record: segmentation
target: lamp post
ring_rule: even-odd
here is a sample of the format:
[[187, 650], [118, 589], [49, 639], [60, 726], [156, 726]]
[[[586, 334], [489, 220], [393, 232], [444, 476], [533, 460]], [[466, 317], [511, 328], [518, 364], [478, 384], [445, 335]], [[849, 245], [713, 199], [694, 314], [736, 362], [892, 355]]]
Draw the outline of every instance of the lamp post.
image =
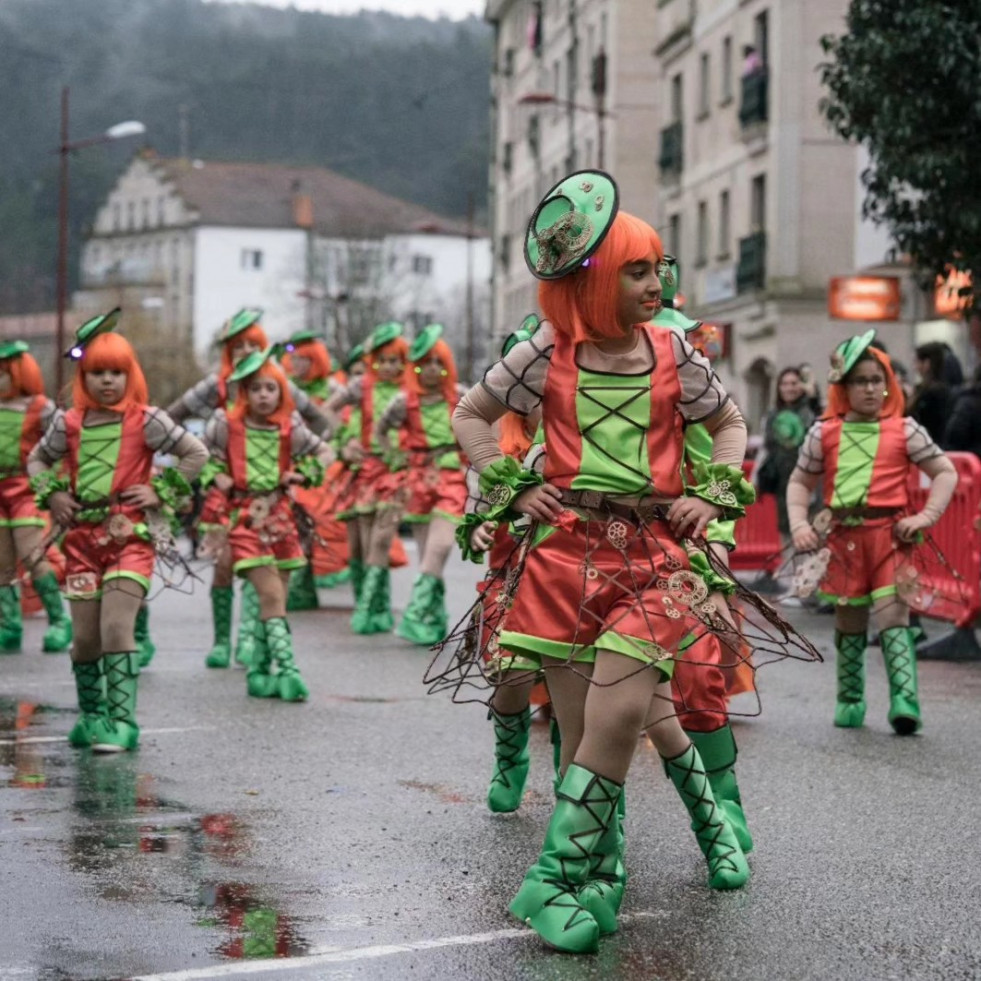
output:
[[58, 149], [60, 160], [58, 229], [58, 245], [56, 275], [56, 299], [57, 307], [55, 364], [56, 398], [60, 396], [64, 380], [64, 372], [62, 355], [65, 347], [64, 324], [67, 290], [67, 269], [69, 198], [69, 154], [79, 149], [145, 133], [147, 129], [142, 122], [131, 120], [116, 124], [98, 136], [74, 141], [69, 141], [69, 87], [62, 88], [60, 141]]

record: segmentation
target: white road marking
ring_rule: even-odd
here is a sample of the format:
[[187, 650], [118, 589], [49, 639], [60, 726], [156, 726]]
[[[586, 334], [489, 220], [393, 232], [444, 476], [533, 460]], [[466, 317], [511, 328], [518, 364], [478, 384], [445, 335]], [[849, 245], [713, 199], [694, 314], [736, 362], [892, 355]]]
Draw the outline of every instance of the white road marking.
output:
[[[59, 743], [67, 741], [67, 736], [25, 736], [21, 737], [0, 739], [0, 745], [19, 745], [28, 744]], [[149, 729], [140, 730], [143, 736], [201, 731], [213, 731], [217, 728], [213, 726], [192, 726], [190, 727], [180, 727]]]

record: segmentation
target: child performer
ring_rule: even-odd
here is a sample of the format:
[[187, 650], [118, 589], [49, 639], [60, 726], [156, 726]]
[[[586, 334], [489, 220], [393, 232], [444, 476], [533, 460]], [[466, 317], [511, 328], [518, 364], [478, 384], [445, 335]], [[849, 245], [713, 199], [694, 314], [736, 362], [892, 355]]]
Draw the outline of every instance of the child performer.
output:
[[21, 650], [22, 630], [21, 606], [16, 583], [18, 561], [26, 566], [49, 622], [42, 644], [44, 652], [62, 652], [71, 644], [71, 622], [63, 607], [58, 583], [51, 565], [41, 552], [46, 520], [36, 506], [28, 481], [26, 466], [28, 455], [43, 434], [55, 412], [55, 404], [44, 395], [41, 372], [26, 343], [20, 341], [0, 342], [0, 653]]
[[[127, 340], [112, 332], [120, 314], [118, 309], [82, 324], [69, 355], [78, 362], [72, 390], [73, 409], [58, 412], [28, 459], [28, 471], [40, 505], [49, 506], [54, 524], [67, 530], [62, 546], [67, 560], [65, 593], [70, 602], [74, 636], [72, 658], [81, 716], [68, 737], [71, 745], [108, 753], [136, 749], [139, 737], [136, 708], [139, 667], [134, 628], [137, 613], [148, 590], [155, 560], [152, 526], [163, 506], [172, 512], [190, 501], [190, 484], [208, 458], [204, 446], [160, 409], [147, 404], [147, 384], [134, 351]], [[178, 463], [151, 479], [154, 453], [171, 454]], [[65, 459], [68, 477], [60, 478], [55, 467]]]
[[[866, 707], [864, 698], [866, 634], [870, 610], [879, 630], [890, 690], [889, 722], [897, 735], [910, 735], [921, 728], [915, 645], [909, 625], [909, 608], [897, 585], [911, 565], [913, 547], [922, 532], [936, 523], [948, 505], [958, 482], [955, 468], [920, 425], [902, 413], [905, 401], [887, 355], [871, 346], [876, 333], [872, 330], [841, 343], [832, 356], [828, 411], [809, 430], [786, 492], [793, 546], [802, 551], [817, 550], [826, 534], [827, 567], [818, 592], [836, 605], [837, 696], [834, 725], [847, 728], [863, 726]], [[926, 503], [920, 513], [909, 513], [908, 476], [914, 465], [933, 480]], [[812, 525], [808, 520], [808, 502], [823, 476], [824, 513]]]
[[462, 392], [457, 381], [457, 371], [450, 347], [442, 339], [443, 325], [429, 324], [415, 338], [408, 353], [409, 363], [405, 390], [394, 397], [375, 425], [376, 441], [385, 446], [391, 430], [403, 430], [409, 455], [408, 470], [409, 497], [402, 520], [411, 524], [418, 551], [420, 567], [409, 602], [396, 633], [406, 639], [429, 648], [445, 638], [448, 625], [443, 574], [467, 497], [465, 474], [450, 420]]
[[403, 388], [403, 379], [408, 348], [399, 323], [389, 322], [377, 326], [364, 344], [368, 369], [362, 377], [352, 380], [346, 391], [328, 401], [328, 409], [339, 413], [347, 404], [360, 407], [360, 431], [342, 448], [340, 456], [358, 471], [339, 504], [338, 517], [347, 523], [352, 575], [356, 601], [350, 627], [355, 634], [367, 634], [391, 631], [395, 623], [391, 610], [389, 550], [397, 531], [406, 496], [400, 451], [394, 447], [381, 445], [375, 437], [375, 423]]
[[229, 497], [229, 540], [234, 572], [248, 580], [257, 592], [260, 608], [254, 656], [247, 674], [248, 693], [254, 697], [279, 697], [286, 701], [304, 701], [310, 693], [295, 664], [285, 605], [289, 572], [306, 564], [287, 492], [292, 485], [319, 486], [334, 452], [307, 428], [294, 413], [287, 377], [271, 358], [273, 350], [249, 354], [235, 367], [228, 380], [240, 383], [242, 393], [231, 410], [214, 412], [205, 433], [205, 442], [220, 470], [213, 476], [214, 484]]
[[[716, 629], [724, 628], [700, 579], [691, 571], [682, 538], [698, 539], [711, 519], [737, 516], [752, 493], [741, 480], [746, 427], [708, 363], [683, 340], [647, 323], [659, 307], [661, 242], [649, 224], [619, 211], [616, 185], [602, 172], [579, 172], [564, 179], [549, 192], [531, 220], [525, 251], [530, 270], [542, 281], [538, 298], [546, 319], [532, 340], [516, 345], [459, 404], [453, 423], [457, 437], [499, 510], [528, 515], [545, 527], [527, 554], [499, 643], [510, 651], [541, 659], [562, 738], [563, 777], [541, 855], [509, 907], [514, 915], [534, 928], [548, 944], [568, 952], [595, 952], [600, 932], [614, 932], [621, 895], [618, 803], [640, 729], [646, 726], [689, 813], [715, 888], [738, 888], [748, 880], [748, 865], [724, 813], [717, 806], [700, 757], [672, 711], [671, 657], [695, 618]], [[544, 481], [501, 457], [490, 424], [509, 408], [524, 414], [541, 404], [546, 448]], [[684, 489], [681, 479], [684, 421], [703, 421], [715, 441], [706, 482]]]

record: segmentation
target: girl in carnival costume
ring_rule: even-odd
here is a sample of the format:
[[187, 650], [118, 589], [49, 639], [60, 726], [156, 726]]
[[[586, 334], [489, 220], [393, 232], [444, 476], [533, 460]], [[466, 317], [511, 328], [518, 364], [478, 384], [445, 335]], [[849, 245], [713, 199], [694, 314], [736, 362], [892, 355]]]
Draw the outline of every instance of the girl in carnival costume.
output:
[[[834, 725], [849, 729], [864, 723], [865, 654], [870, 610], [879, 630], [890, 690], [889, 722], [897, 735], [910, 735], [921, 728], [915, 644], [909, 625], [909, 600], [916, 591], [916, 541], [942, 516], [957, 486], [957, 470], [918, 422], [903, 415], [904, 399], [887, 355], [873, 347], [874, 330], [842, 342], [832, 355], [828, 410], [809, 430], [787, 488], [788, 515], [795, 549], [810, 553], [797, 571], [798, 594], [814, 589], [835, 604], [837, 691]], [[915, 465], [933, 481], [922, 511], [911, 514], [908, 493], [909, 472]], [[823, 478], [824, 510], [810, 523], [807, 510], [813, 493]]]
[[347, 523], [351, 573], [356, 606], [350, 623], [353, 633], [366, 634], [391, 631], [394, 626], [391, 604], [389, 561], [390, 546], [396, 534], [407, 494], [401, 449], [380, 443], [375, 436], [375, 425], [394, 398], [402, 392], [408, 347], [399, 323], [389, 322], [377, 326], [364, 344], [367, 371], [359, 378], [353, 379], [346, 390], [328, 401], [328, 408], [339, 413], [347, 404], [360, 408], [360, 430], [351, 436], [340, 452], [341, 458], [357, 471], [338, 504], [338, 517]]
[[48, 426], [55, 412], [54, 403], [44, 395], [42, 376], [38, 365], [23, 341], [0, 342], [0, 652], [20, 651], [22, 636], [21, 606], [16, 583], [18, 561], [27, 566], [33, 585], [48, 617], [49, 625], [43, 637], [43, 651], [62, 652], [71, 644], [71, 622], [63, 607], [59, 585], [51, 565], [41, 552], [46, 520], [37, 507], [28, 480], [26, 467], [28, 456]]
[[414, 340], [408, 352], [409, 368], [404, 390], [394, 397], [375, 425], [376, 441], [387, 444], [391, 430], [401, 430], [409, 456], [407, 477], [409, 496], [401, 519], [411, 524], [418, 549], [420, 570], [413, 586], [411, 598], [397, 630], [399, 636], [428, 648], [445, 638], [448, 626], [443, 571], [454, 542], [455, 530], [463, 513], [467, 495], [465, 472], [450, 420], [463, 391], [458, 384], [455, 362], [449, 346], [441, 339], [442, 325], [427, 325]]
[[[455, 431], [499, 515], [526, 514], [540, 524], [525, 558], [499, 643], [508, 650], [542, 662], [561, 735], [563, 775], [541, 857], [528, 873], [509, 909], [554, 947], [569, 952], [595, 952], [600, 933], [614, 932], [623, 889], [618, 804], [639, 733], [645, 725], [689, 813], [715, 888], [738, 888], [748, 880], [749, 868], [728, 820], [717, 805], [701, 759], [673, 713], [671, 688], [672, 656], [694, 620], [721, 632], [730, 629], [707, 600], [708, 588], [690, 569], [684, 539], [698, 539], [713, 518], [739, 516], [752, 495], [741, 476], [746, 427], [707, 362], [682, 339], [647, 323], [659, 307], [661, 242], [651, 226], [618, 210], [616, 184], [602, 172], [578, 172], [558, 184], [547, 195], [530, 222], [525, 253], [531, 271], [542, 280], [538, 299], [547, 319], [533, 338], [514, 347], [461, 402], [454, 418]], [[501, 457], [490, 426], [508, 407], [523, 414], [541, 404], [546, 447], [545, 480]], [[712, 462], [696, 485], [682, 486], [683, 422], [703, 422], [714, 440]]]
[[[67, 564], [65, 593], [70, 602], [74, 637], [72, 659], [81, 716], [69, 735], [70, 744], [103, 753], [136, 749], [139, 737], [136, 709], [139, 663], [134, 630], [137, 613], [150, 586], [161, 507], [172, 513], [190, 503], [191, 483], [208, 459], [204, 446], [160, 409], [147, 404], [147, 388], [142, 370], [130, 343], [112, 331], [118, 319], [119, 309], [82, 324], [69, 355], [78, 362], [72, 390], [73, 409], [58, 411], [27, 463], [39, 505], [49, 507], [54, 524], [67, 530], [63, 544]], [[178, 462], [151, 479], [154, 454], [171, 454]], [[65, 460], [67, 477], [58, 476], [57, 464]]]
[[[168, 407], [168, 412], [178, 423], [191, 416], [208, 420], [216, 410], [229, 408], [234, 404], [235, 384], [230, 377], [236, 365], [251, 353], [265, 350], [269, 345], [266, 334], [259, 322], [263, 311], [256, 309], [242, 309], [226, 325], [220, 335], [221, 357], [219, 371], [208, 375]], [[205, 551], [215, 558], [214, 575], [210, 594], [215, 642], [206, 658], [206, 666], [214, 668], [228, 667], [232, 658], [231, 633], [233, 597], [233, 577], [231, 556], [227, 542], [228, 515], [224, 512], [225, 500], [219, 492], [206, 496], [198, 524], [205, 540]], [[245, 582], [242, 591], [242, 609], [235, 652], [236, 661], [246, 666], [251, 662], [260, 604], [249, 582]], [[290, 388], [297, 409], [317, 433], [329, 429], [330, 419], [318, 410], [310, 398], [298, 389]]]
[[208, 425], [204, 439], [215, 464], [208, 477], [227, 498], [229, 513], [229, 542], [234, 572], [249, 581], [258, 595], [260, 613], [255, 628], [255, 648], [247, 676], [248, 693], [255, 697], [279, 697], [286, 701], [304, 701], [310, 692], [296, 667], [286, 612], [287, 585], [290, 572], [306, 564], [287, 491], [294, 485], [319, 486], [333, 457], [330, 447], [304, 426], [294, 411], [287, 377], [272, 359], [273, 349], [249, 354], [235, 368], [228, 380], [239, 383], [241, 394], [232, 409], [215, 411]]

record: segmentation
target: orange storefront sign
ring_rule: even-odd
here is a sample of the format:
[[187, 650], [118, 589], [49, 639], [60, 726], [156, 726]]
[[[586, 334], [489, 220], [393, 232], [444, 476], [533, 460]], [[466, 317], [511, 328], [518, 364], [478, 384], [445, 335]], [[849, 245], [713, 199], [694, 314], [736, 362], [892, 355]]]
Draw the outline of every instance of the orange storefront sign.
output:
[[832, 278], [829, 284], [828, 303], [829, 315], [835, 319], [865, 321], [895, 321], [900, 318], [901, 308], [900, 278], [887, 276], [849, 276]]
[[971, 293], [972, 281], [970, 271], [950, 270], [945, 278], [938, 275], [934, 297], [935, 311], [940, 316], [955, 316], [961, 313], [971, 305], [973, 297]]

